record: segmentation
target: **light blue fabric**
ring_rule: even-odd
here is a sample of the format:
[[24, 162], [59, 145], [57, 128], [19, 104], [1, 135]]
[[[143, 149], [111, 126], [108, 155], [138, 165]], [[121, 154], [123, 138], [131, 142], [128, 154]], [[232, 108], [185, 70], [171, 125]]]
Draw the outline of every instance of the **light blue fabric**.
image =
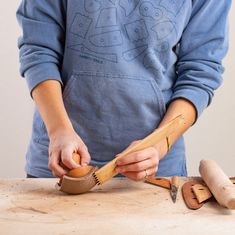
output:
[[[19, 40], [21, 74], [26, 78], [30, 92], [37, 84], [52, 78], [59, 81], [63, 87], [63, 97], [66, 109], [75, 129], [87, 145], [92, 158], [91, 164], [99, 166], [104, 165], [125, 148], [134, 140], [143, 138], [155, 129], [163, 117], [168, 104], [173, 100], [180, 97], [189, 100], [196, 107], [198, 117], [211, 101], [215, 90], [219, 87], [222, 81], [221, 74], [223, 70], [221, 62], [227, 51], [228, 42], [227, 31], [228, 12], [231, 4], [231, 0], [146, 0], [47, 0], [23, 0], [17, 12], [17, 17], [23, 32]], [[32, 137], [28, 148], [26, 170], [28, 174], [40, 177], [53, 177], [47, 166], [48, 160], [48, 147], [49, 141], [45, 126], [36, 108], [33, 123]], [[187, 175], [184, 142], [181, 137], [167, 155], [160, 163], [158, 174], [163, 176], [178, 175]]]

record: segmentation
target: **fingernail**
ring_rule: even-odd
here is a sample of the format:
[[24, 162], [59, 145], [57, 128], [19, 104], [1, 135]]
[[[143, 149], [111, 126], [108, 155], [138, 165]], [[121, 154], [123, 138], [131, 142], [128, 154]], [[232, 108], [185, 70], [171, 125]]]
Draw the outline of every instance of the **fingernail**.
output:
[[82, 163], [81, 166], [87, 166], [89, 164], [85, 162], [86, 163]]

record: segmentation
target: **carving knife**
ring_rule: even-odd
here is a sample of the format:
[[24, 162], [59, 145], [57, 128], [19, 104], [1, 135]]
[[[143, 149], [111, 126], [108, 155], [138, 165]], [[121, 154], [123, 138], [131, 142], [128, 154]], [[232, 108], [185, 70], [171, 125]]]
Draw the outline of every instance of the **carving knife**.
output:
[[170, 194], [172, 199], [174, 203], [176, 202], [177, 196], [179, 185], [179, 177], [177, 176], [173, 176], [171, 179], [171, 185]]

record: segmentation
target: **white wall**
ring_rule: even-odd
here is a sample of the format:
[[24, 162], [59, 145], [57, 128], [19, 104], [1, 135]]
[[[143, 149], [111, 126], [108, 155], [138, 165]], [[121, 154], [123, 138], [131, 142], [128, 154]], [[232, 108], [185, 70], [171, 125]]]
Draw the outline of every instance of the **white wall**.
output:
[[16, 20], [15, 13], [19, 0], [12, 0], [10, 1], [2, 1], [0, 8], [0, 30], [1, 34], [0, 39], [0, 65], [1, 71], [0, 94], [0, 105], [1, 109], [0, 120], [0, 177], [24, 177], [24, 167], [25, 151], [28, 141], [30, 135], [32, 106], [32, 102], [29, 97], [25, 81], [19, 76], [18, 67], [19, 69], [18, 61], [17, 38], [20, 33]]
[[[13, 0], [9, 1], [2, 1], [0, 8], [0, 65], [1, 71], [0, 94], [0, 105], [1, 109], [0, 114], [0, 177], [24, 177], [24, 171], [25, 153], [30, 134], [33, 104], [28, 93], [25, 81], [20, 78], [18, 71], [18, 51], [16, 46], [17, 38], [20, 33], [15, 17], [15, 12], [20, 0]], [[231, 19], [230, 50], [224, 64], [226, 68], [224, 76], [224, 84], [218, 91], [210, 108], [207, 109], [197, 123], [186, 135], [188, 166], [189, 175], [197, 175], [199, 162], [201, 158], [211, 158], [217, 160], [228, 175], [235, 175], [235, 151], [234, 147], [235, 131], [235, 62], [235, 29], [234, 25], [235, 19], [235, 4], [233, 3], [231, 14]]]

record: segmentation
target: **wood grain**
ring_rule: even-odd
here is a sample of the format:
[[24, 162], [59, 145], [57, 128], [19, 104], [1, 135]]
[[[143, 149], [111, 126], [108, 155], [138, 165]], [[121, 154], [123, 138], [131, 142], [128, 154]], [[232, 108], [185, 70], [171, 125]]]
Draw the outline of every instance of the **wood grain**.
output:
[[[176, 234], [183, 235], [183, 234], [194, 235], [204, 234], [211, 235], [230, 235], [234, 233], [235, 229], [235, 211], [228, 210], [220, 206], [213, 200], [206, 203], [201, 209], [196, 211], [190, 210], [186, 207], [181, 195], [179, 192], [177, 203], [173, 205], [168, 190], [145, 183], [141, 182], [136, 182], [126, 179], [116, 179], [116, 178], [99, 187], [93, 188], [91, 192], [85, 194], [75, 195], [67, 195], [55, 190], [54, 187], [57, 179], [0, 179], [0, 234], [7, 235], [89, 235], [93, 234], [98, 235], [112, 234], [113, 235], [130, 235], [134, 234], [148, 235], [167, 234], [172, 235]], [[194, 180], [198, 178], [180, 178], [181, 185], [188, 181]]]

